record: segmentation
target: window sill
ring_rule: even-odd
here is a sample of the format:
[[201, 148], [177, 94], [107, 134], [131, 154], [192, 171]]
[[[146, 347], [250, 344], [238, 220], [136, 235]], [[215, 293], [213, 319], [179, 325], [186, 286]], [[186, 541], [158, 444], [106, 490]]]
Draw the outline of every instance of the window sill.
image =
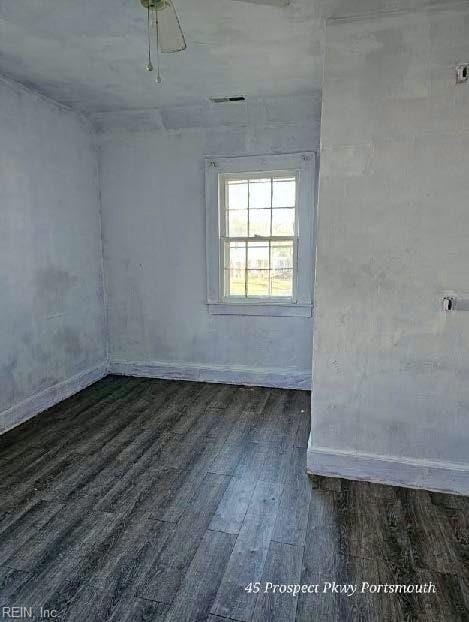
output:
[[312, 304], [282, 303], [223, 303], [209, 303], [208, 306], [209, 313], [213, 315], [235, 315], [258, 316], [283, 317], [312, 317]]

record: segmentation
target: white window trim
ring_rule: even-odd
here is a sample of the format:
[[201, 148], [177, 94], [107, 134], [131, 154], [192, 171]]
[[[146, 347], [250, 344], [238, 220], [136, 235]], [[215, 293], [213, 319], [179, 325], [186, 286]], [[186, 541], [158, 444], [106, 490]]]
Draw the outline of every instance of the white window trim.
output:
[[[253, 315], [311, 317], [314, 267], [314, 217], [316, 166], [316, 155], [314, 151], [283, 155], [247, 156], [227, 158], [212, 157], [205, 160], [206, 226], [207, 298], [209, 313], [219, 315]], [[248, 298], [237, 301], [224, 298], [222, 287], [220, 240], [220, 211], [219, 207], [220, 187], [220, 178], [224, 175], [232, 175], [246, 173], [270, 173], [279, 171], [296, 171], [298, 175], [297, 224], [298, 238], [296, 258], [297, 262], [296, 277], [293, 300], [261, 299]]]

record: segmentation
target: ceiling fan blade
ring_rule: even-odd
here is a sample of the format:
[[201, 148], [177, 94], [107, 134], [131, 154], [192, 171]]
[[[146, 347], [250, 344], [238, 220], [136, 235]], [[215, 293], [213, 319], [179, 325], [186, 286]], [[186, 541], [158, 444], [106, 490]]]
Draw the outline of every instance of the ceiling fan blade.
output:
[[182, 51], [187, 47], [185, 39], [178, 17], [171, 0], [166, 0], [164, 8], [157, 11], [159, 29], [159, 43], [161, 52], [166, 53], [170, 53]]

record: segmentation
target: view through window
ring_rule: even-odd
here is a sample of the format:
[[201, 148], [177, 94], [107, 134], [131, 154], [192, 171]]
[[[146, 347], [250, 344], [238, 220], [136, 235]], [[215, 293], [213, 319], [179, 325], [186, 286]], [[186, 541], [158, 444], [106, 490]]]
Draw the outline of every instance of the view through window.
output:
[[297, 195], [297, 175], [291, 173], [247, 174], [225, 177], [224, 182], [221, 219], [224, 268], [223, 273], [225, 298], [240, 298], [293, 299], [295, 270]]

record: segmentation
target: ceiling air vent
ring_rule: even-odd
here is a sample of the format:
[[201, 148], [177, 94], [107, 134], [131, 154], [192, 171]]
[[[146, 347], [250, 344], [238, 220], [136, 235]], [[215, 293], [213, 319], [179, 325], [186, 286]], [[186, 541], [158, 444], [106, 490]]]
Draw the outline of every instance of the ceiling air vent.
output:
[[242, 102], [246, 100], [247, 99], [243, 96], [236, 96], [232, 97], [210, 97], [209, 100], [213, 103], [219, 104], [224, 103], [238, 102]]

